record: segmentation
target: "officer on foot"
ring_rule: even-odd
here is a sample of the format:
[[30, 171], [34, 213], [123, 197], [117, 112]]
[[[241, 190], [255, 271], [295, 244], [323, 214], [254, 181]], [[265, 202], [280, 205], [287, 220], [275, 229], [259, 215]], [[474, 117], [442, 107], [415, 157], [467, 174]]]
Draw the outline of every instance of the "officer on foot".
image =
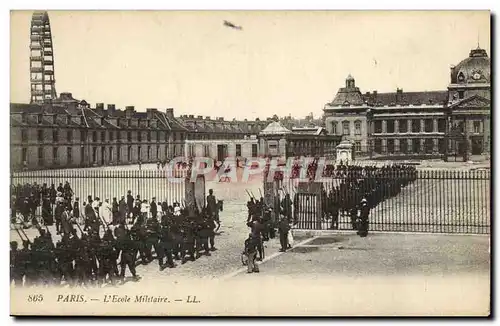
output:
[[258, 240], [254, 238], [251, 232], [248, 237], [245, 241], [245, 254], [247, 257], [247, 273], [259, 272], [259, 270], [258, 266], [256, 262], [257, 249], [258, 245]]

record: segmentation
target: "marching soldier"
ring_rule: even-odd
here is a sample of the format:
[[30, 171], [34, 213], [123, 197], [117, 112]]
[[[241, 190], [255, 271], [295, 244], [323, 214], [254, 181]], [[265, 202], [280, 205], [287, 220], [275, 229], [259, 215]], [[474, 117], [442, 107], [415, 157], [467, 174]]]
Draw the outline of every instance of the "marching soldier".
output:
[[358, 232], [357, 232], [360, 237], [366, 237], [368, 234], [369, 220], [368, 222], [370, 209], [369, 207], [366, 199], [364, 197], [361, 202], [360, 217], [359, 216]]
[[252, 233], [250, 233], [248, 238], [245, 241], [245, 248], [244, 253], [247, 257], [247, 273], [259, 272], [259, 269], [257, 263], [255, 262], [257, 253], [259, 240], [254, 238]]
[[280, 243], [281, 247], [280, 252], [285, 252], [288, 248], [288, 233], [290, 229], [290, 226], [288, 220], [285, 216], [281, 216], [278, 226], [278, 230], [280, 235]]

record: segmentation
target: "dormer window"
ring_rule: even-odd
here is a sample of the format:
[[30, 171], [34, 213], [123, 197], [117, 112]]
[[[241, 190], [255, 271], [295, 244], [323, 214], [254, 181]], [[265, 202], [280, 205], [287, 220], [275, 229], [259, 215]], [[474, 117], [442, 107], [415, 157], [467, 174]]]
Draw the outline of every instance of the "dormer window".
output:
[[43, 119], [42, 118], [42, 114], [38, 114], [37, 117], [37, 123], [40, 124], [41, 124]]
[[22, 113], [22, 122], [25, 123], [27, 122], [27, 117], [26, 113]]
[[460, 72], [458, 75], [458, 81], [460, 82], [464, 82], [465, 80], [465, 74], [464, 76], [463, 72]]
[[458, 91], [459, 100], [460, 99], [464, 99], [464, 91], [462, 90], [460, 91]]

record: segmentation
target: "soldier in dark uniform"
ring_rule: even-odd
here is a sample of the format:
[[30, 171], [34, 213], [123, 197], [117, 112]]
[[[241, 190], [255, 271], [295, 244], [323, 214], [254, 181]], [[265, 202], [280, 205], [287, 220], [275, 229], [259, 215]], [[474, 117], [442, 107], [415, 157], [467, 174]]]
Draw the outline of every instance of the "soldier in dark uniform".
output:
[[127, 218], [131, 218], [130, 214], [132, 213], [134, 205], [134, 201], [135, 203], [133, 196], [131, 194], [131, 190], [128, 190], [127, 195], [127, 199], [126, 201], [128, 210], [127, 213]]
[[214, 195], [213, 194], [213, 189], [209, 189], [209, 194], [207, 197], [207, 209], [209, 217], [212, 218], [217, 225], [220, 226], [219, 217], [219, 209], [217, 201]]
[[253, 197], [249, 199], [251, 200], [247, 202], [248, 215], [247, 219], [247, 223], [252, 221], [252, 217], [254, 214], [255, 208], [255, 204], [254, 199]]
[[198, 234], [199, 244], [197, 247], [198, 251], [204, 250], [205, 255], [210, 256], [211, 254], [210, 255], [209, 241], [210, 233], [213, 233], [213, 228], [211, 228], [211, 223], [209, 223], [209, 218], [206, 216], [204, 216], [203, 219], [199, 219], [197, 225], [196, 224]]
[[154, 198], [153, 196], [151, 203], [150, 204], [150, 209], [151, 215], [154, 219], [155, 218], [157, 217], [158, 209], [155, 196]]
[[[159, 242], [158, 246], [162, 253], [161, 258], [158, 254], [159, 266], [160, 264], [160, 270], [162, 270], [166, 267], [174, 268], [175, 266], [172, 255], [173, 247], [173, 238], [171, 229], [168, 220], [163, 220], [160, 227]], [[164, 258], [166, 258], [166, 264], [164, 264]]]
[[265, 254], [262, 239], [262, 233], [264, 229], [264, 226], [261, 221], [261, 218], [257, 216], [253, 217], [253, 221], [247, 224], [251, 229], [251, 233], [254, 239], [258, 242], [257, 247], [257, 248], [259, 255], [257, 259], [260, 261], [263, 259]]
[[359, 216], [358, 232], [357, 232], [360, 237], [365, 237], [368, 235], [369, 221], [369, 215], [370, 209], [368, 205], [367, 200], [363, 198], [361, 202], [360, 217]]
[[23, 284], [24, 269], [23, 262], [21, 253], [18, 249], [18, 244], [15, 240], [10, 243], [10, 281], [13, 282], [15, 286], [22, 286]]
[[245, 241], [245, 248], [244, 252], [247, 257], [247, 273], [259, 272], [259, 270], [258, 266], [255, 261], [256, 260], [257, 250], [259, 240], [254, 238], [251, 232], [248, 237]]
[[53, 220], [53, 215], [52, 206], [48, 197], [44, 197], [42, 201], [42, 217], [44, 225], [49, 226], [53, 225], [54, 221]]
[[182, 264], [184, 264], [187, 260], [185, 255], [189, 255], [191, 261], [195, 261], [197, 254], [195, 237], [196, 237], [195, 231], [196, 233], [194, 221], [186, 221], [183, 226], [183, 240], [181, 254]]
[[127, 232], [123, 239], [121, 246], [121, 256], [120, 265], [121, 269], [120, 273], [120, 277], [124, 282], [126, 267], [128, 266], [130, 272], [135, 280], [139, 280], [139, 276], [136, 274], [135, 263], [135, 259], [137, 251], [134, 240], [130, 236]]
[[286, 194], [284, 199], [282, 200], [281, 207], [281, 214], [285, 216], [288, 220], [290, 224], [292, 221], [292, 203], [289, 194]]
[[290, 229], [289, 223], [287, 218], [283, 215], [280, 219], [278, 226], [278, 230], [280, 235], [280, 243], [281, 247], [280, 252], [285, 252], [288, 248], [288, 233]]
[[80, 219], [81, 221], [80, 207], [79, 198], [77, 197], [76, 196], [75, 201], [73, 204], [73, 209], [72, 214], [75, 219], [76, 219], [76, 223], [79, 223]]
[[162, 269], [164, 254], [163, 250], [163, 246], [159, 244], [160, 237], [161, 233], [161, 227], [157, 219], [156, 215], [146, 221], [146, 252], [148, 255], [148, 260], [151, 261], [153, 260], [152, 253], [152, 248], [154, 248], [158, 259], [160, 270]]
[[[132, 227], [130, 231], [131, 231], [131, 236], [136, 246], [136, 254], [138, 250], [140, 255], [143, 264], [147, 264], [149, 255], [147, 251], [146, 242], [146, 230], [144, 226], [140, 223], [140, 219], [137, 219], [135, 223]], [[135, 264], [135, 259], [134, 262]]]

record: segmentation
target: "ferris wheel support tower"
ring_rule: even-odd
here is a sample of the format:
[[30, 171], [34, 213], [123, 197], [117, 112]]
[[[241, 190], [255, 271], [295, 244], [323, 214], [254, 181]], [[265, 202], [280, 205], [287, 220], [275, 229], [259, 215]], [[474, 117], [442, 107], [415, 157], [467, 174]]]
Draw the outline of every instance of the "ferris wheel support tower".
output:
[[54, 60], [51, 29], [48, 13], [44, 11], [35, 11], [32, 16], [30, 34], [30, 73], [31, 95], [31, 103], [35, 103], [42, 104], [58, 98], [55, 87], [54, 64]]

